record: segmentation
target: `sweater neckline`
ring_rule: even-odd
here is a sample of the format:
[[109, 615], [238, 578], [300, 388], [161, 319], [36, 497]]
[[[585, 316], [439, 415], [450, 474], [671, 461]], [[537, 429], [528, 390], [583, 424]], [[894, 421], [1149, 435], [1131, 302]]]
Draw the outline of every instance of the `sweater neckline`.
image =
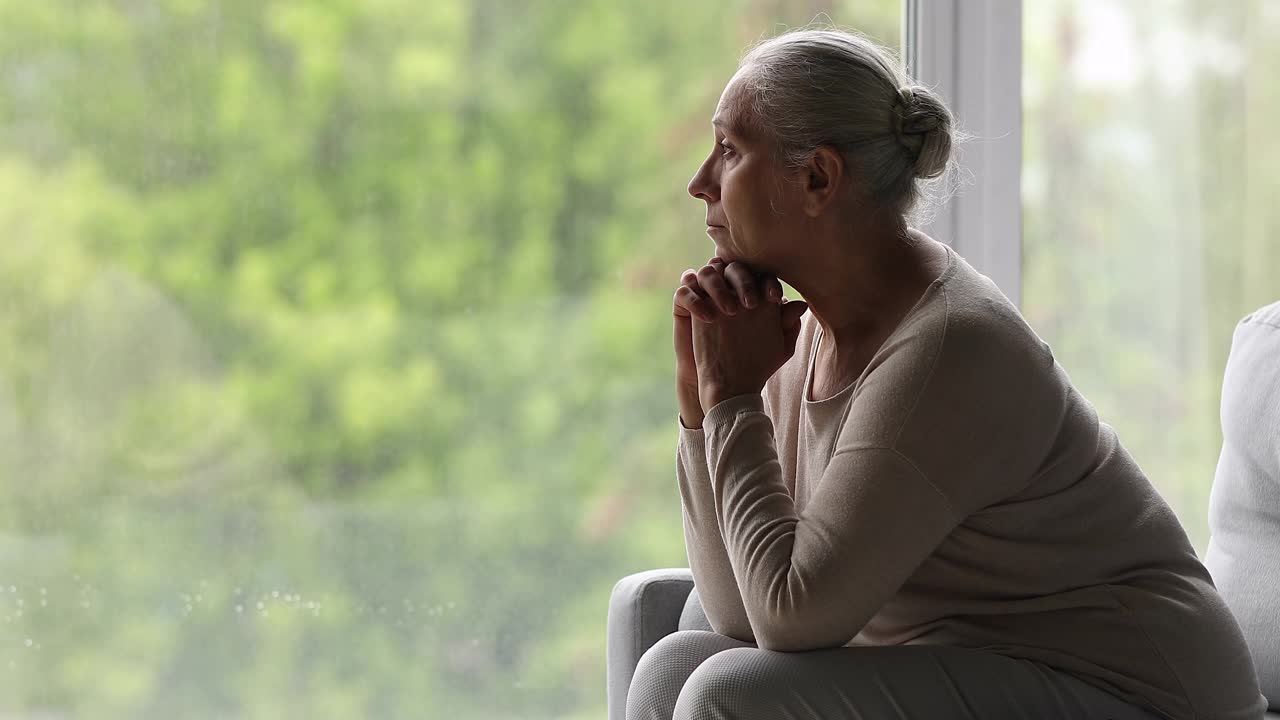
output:
[[811, 400], [811, 388], [817, 353], [823, 336], [823, 330], [820, 322], [816, 327], [814, 340], [810, 352], [801, 396], [802, 406], [824, 406], [839, 400], [861, 384], [867, 373], [876, 363], [876, 359], [907, 324], [908, 320], [919, 311], [935, 295], [937, 290], [953, 275], [958, 263], [958, 255], [947, 243], [942, 243], [948, 255], [948, 264], [944, 270], [927, 288], [890, 334], [881, 344], [859, 377], [831, 396], [821, 400]]

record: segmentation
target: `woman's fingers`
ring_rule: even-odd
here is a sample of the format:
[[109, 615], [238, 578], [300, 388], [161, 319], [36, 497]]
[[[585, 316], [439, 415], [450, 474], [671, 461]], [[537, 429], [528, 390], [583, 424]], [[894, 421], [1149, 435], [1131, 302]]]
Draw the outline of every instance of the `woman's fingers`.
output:
[[754, 307], [761, 299], [776, 304], [781, 303], [784, 295], [781, 283], [774, 275], [767, 273], [757, 273], [748, 265], [740, 260], [727, 263], [717, 255], [708, 260], [708, 265], [714, 266], [723, 274], [730, 285], [736, 292], [739, 300], [745, 307]]
[[795, 347], [802, 324], [801, 316], [808, 310], [807, 302], [796, 300], [781, 303], [781, 316], [784, 338], [789, 353], [794, 354]]
[[677, 292], [677, 301], [693, 316], [707, 322], [711, 322], [718, 311], [733, 316], [739, 309], [757, 307], [762, 300], [776, 304], [781, 303], [784, 296], [781, 283], [775, 276], [765, 273], [757, 274], [745, 263], [738, 261], [727, 263], [719, 256], [711, 257], [706, 266], [698, 270], [686, 269], [681, 278], [682, 287], [688, 289], [687, 293]]
[[687, 314], [703, 322], [712, 322], [714, 315], [707, 306], [707, 301], [702, 298], [691, 288], [682, 285], [676, 292], [675, 300], [676, 312], [683, 310], [683, 314]]
[[692, 269], [687, 269], [682, 276], [682, 285], [677, 289], [674, 299], [676, 312], [689, 315], [705, 322], [710, 322], [714, 316], [714, 309], [698, 284], [697, 273]]
[[762, 279], [766, 301], [777, 304], [782, 302], [784, 296], [781, 282], [775, 277], [771, 275], [764, 275]]
[[753, 308], [758, 305], [760, 298], [759, 283], [755, 274], [751, 269], [741, 262], [732, 262], [725, 267], [724, 276], [729, 283], [737, 291], [737, 298], [745, 308]]
[[728, 315], [736, 314], [738, 307], [738, 303], [733, 292], [721, 271], [716, 265], [709, 264], [702, 267], [697, 273], [697, 279], [702, 289], [720, 311]]

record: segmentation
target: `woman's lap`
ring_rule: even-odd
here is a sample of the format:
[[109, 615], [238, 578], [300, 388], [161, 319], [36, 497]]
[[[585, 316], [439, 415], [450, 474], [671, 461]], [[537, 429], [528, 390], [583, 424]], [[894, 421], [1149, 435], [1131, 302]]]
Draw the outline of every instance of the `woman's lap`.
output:
[[1067, 674], [1056, 672], [1041, 664], [976, 650], [932, 645], [837, 648], [797, 653], [769, 651], [716, 633], [701, 631], [681, 631], [660, 640], [640, 660], [629, 693], [626, 712], [627, 720], [771, 720], [778, 718], [837, 720], [947, 720], [951, 719], [998, 720], [1154, 720], [1158, 717]]

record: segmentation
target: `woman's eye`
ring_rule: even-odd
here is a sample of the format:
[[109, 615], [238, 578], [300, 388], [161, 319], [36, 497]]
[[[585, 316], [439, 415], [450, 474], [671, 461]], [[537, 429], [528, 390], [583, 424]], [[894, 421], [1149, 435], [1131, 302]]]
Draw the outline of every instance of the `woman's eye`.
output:
[[722, 151], [722, 156], [727, 156], [733, 152], [733, 148], [729, 146], [722, 143], [721, 145]]

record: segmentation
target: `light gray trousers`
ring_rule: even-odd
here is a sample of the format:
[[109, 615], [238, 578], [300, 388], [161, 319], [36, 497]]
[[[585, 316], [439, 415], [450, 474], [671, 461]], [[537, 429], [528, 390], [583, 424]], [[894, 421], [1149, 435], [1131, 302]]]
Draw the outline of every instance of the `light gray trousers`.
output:
[[795, 653], [771, 651], [712, 632], [686, 629], [661, 638], [640, 658], [626, 701], [626, 720], [1160, 720], [1161, 716], [1138, 707], [1069, 675], [1032, 661], [956, 647], [919, 645], [837, 648]]

